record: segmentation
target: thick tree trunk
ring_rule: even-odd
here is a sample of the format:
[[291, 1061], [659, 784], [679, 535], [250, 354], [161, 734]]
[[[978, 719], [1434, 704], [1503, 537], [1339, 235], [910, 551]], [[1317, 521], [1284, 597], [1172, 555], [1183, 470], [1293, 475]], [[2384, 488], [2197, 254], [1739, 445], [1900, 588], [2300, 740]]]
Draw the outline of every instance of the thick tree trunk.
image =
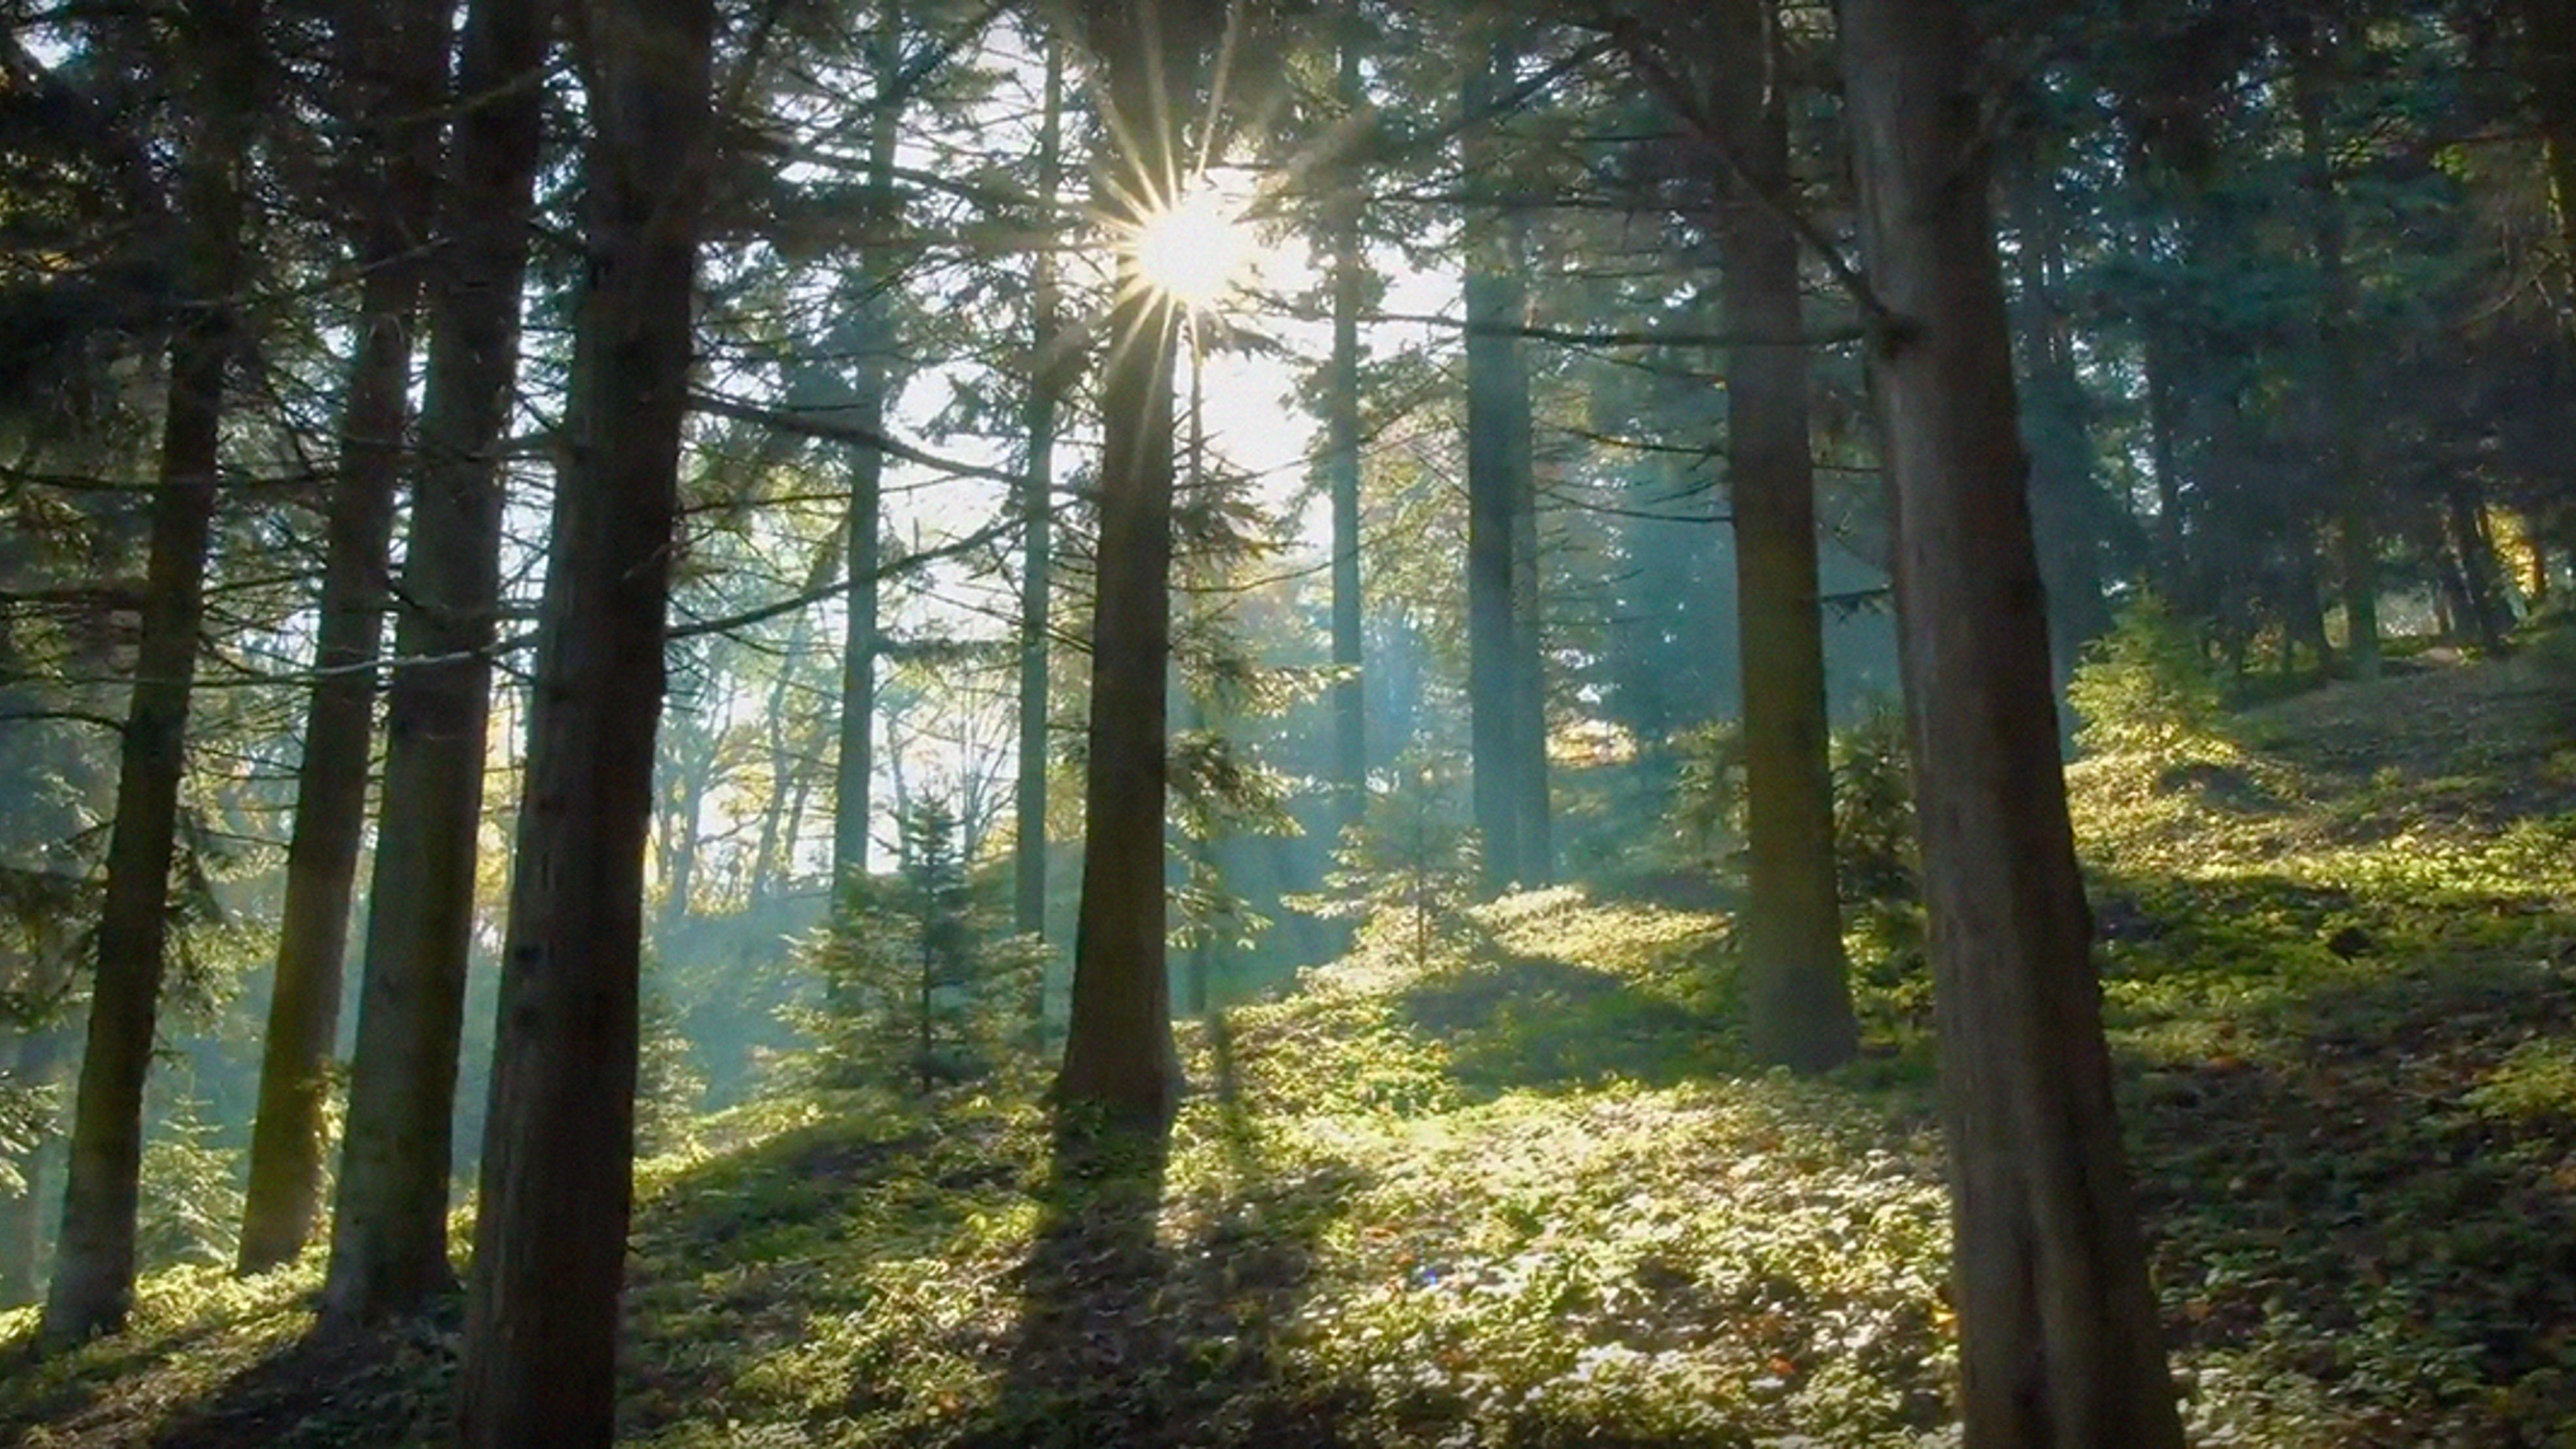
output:
[[317, 1210], [329, 1057], [338, 1020], [350, 904], [363, 831], [391, 528], [404, 445], [421, 269], [416, 260], [430, 225], [440, 137], [428, 118], [445, 86], [449, 15], [440, 3], [385, 6], [354, 0], [340, 11], [351, 126], [360, 158], [363, 333], [351, 365], [338, 442], [339, 471], [331, 490], [313, 686], [304, 734], [272, 998], [268, 1015], [238, 1261], [239, 1272], [256, 1273], [293, 1259], [308, 1243]]
[[552, 14], [544, 0], [474, 0], [466, 12], [457, 94], [486, 99], [459, 115], [451, 143], [441, 251], [434, 259], [427, 308], [431, 338], [419, 439], [420, 458], [399, 600], [396, 666], [387, 696], [387, 752], [345, 1136], [322, 1307], [326, 1319], [343, 1322], [407, 1313], [453, 1282], [447, 1239], [452, 1122], [467, 962], [473, 928], [504, 491], [497, 450], [516, 392], [520, 309], [544, 96], [533, 78], [545, 59]]
[[[878, 587], [883, 450], [868, 444], [850, 458], [851, 501], [846, 547], [849, 566], [835, 791], [833, 874], [835, 920], [852, 921], [850, 888], [865, 874], [871, 812], [877, 657], [879, 652]], [[887, 3], [881, 17], [873, 63], [878, 74], [865, 185], [871, 232], [863, 255], [861, 350], [855, 365], [851, 422], [872, 434], [883, 430], [892, 371], [892, 264], [888, 253], [900, 217], [892, 179], [903, 87], [900, 5]]]
[[538, 659], [458, 1403], [464, 1449], [609, 1445], [615, 1434], [615, 1338], [630, 1210], [644, 843], [650, 824], [681, 435], [686, 420], [699, 201], [713, 165], [708, 136], [713, 0], [583, 0], [574, 27], [592, 130], [585, 171], [590, 269], [582, 294]]
[[1537, 879], [1525, 838], [1529, 784], [1523, 777], [1520, 614], [1515, 595], [1519, 530], [1527, 509], [1527, 382], [1520, 337], [1525, 297], [1498, 206], [1483, 194], [1496, 148], [1490, 136], [1502, 77], [1509, 74], [1510, 52], [1498, 44], [1481, 67], [1471, 70], [1463, 89], [1470, 194], [1463, 221], [1468, 259], [1464, 288], [1468, 497], [1467, 578], [1473, 813], [1482, 841], [1483, 882], [1488, 894]]
[[41, 1331], [48, 1343], [67, 1344], [123, 1324], [134, 1284], [144, 1084], [151, 1058], [163, 971], [186, 731], [203, 608], [204, 578], [217, 495], [223, 387], [238, 342], [228, 298], [239, 287], [248, 135], [258, 91], [256, 0], [198, 0], [176, 17], [202, 71], [196, 88], [182, 182], [189, 239], [188, 283], [196, 303], [169, 346], [169, 379], [134, 680], [121, 742], [118, 794], [108, 849], [90, 1017], [74, 1107], [63, 1215]]
[[[1367, 806], [1367, 756], [1363, 670], [1363, 605], [1361, 573], [1359, 317], [1366, 285], [1360, 228], [1364, 199], [1359, 174], [1341, 175], [1330, 212], [1331, 244], [1332, 348], [1326, 384], [1326, 470], [1331, 512], [1331, 657], [1338, 674], [1331, 694], [1334, 720], [1333, 775], [1338, 830], [1358, 825]], [[1357, 0], [1351, 0], [1340, 16], [1337, 98], [1347, 116], [1356, 119], [1364, 103], [1360, 62], [1364, 25]]]
[[1842, 49], [1861, 195], [1861, 236], [1876, 307], [1871, 352], [1895, 508], [1897, 598], [1936, 983], [1944, 1115], [1951, 1160], [1965, 1445], [1978, 1449], [2180, 1449], [2182, 1436], [2130, 1197], [2049, 696], [2048, 639], [2024, 489], [2026, 472], [1973, 78], [1981, 67], [1959, 0], [1843, 0]]
[[[1048, 876], [1048, 732], [1050, 697], [1053, 469], [1059, 395], [1068, 358], [1061, 327], [1052, 240], [1058, 227], [1057, 205], [1061, 183], [1061, 136], [1065, 61], [1060, 41], [1048, 44], [1039, 140], [1036, 239], [1032, 270], [1032, 365], [1024, 411], [1026, 455], [1020, 502], [1023, 537], [1023, 572], [1020, 598], [1017, 751], [1014, 791], [1014, 930], [1025, 935], [1044, 935]], [[1028, 1014], [1034, 1027], [1043, 1016], [1044, 986], [1042, 972]]]
[[[2381, 676], [2381, 655], [2377, 617], [2379, 537], [2371, 481], [2364, 476], [2360, 431], [2363, 427], [2351, 337], [2358, 293], [2347, 259], [2346, 216], [2333, 168], [2325, 105], [2336, 62], [2334, 36], [2311, 33], [2294, 60], [2291, 88], [2310, 203], [2306, 209], [2321, 295], [2315, 340], [2321, 392], [2315, 408], [2322, 461], [2336, 504], [2338, 564], [2347, 622], [2347, 655], [2354, 678], [2369, 680]], [[2323, 32], [2332, 22], [2311, 20], [2312, 29]]]
[[1749, 874], [1742, 940], [1751, 1046], [1759, 1058], [1808, 1072], [1848, 1061], [1858, 1046], [1840, 932], [1805, 349], [1792, 343], [1802, 332], [1798, 238], [1764, 196], [1786, 185], [1788, 162], [1785, 90], [1779, 83], [1776, 0], [1718, 0], [1711, 10], [1717, 116], [1748, 176], [1728, 181], [1721, 234], [1725, 331], [1763, 341], [1731, 349], [1726, 369], [1730, 496], [1736, 542], [1737, 622], [1741, 651]]
[[[1178, 305], [1148, 287], [1131, 252], [1121, 251], [1100, 391], [1103, 425], [1083, 870], [1066, 1051], [1057, 1086], [1058, 1098], [1143, 1125], [1166, 1123], [1183, 1087], [1170, 1024], [1164, 845], [1167, 781], [1166, 727], [1175, 405], [1173, 372], [1181, 318]], [[1214, 37], [1202, 8], [1178, 5], [1135, 7], [1097, 0], [1082, 9], [1090, 45], [1105, 74], [1110, 131], [1123, 139], [1108, 186], [1108, 203], [1136, 221], [1132, 208], [1175, 195], [1184, 160], [1177, 122], [1196, 93], [1200, 61]]]

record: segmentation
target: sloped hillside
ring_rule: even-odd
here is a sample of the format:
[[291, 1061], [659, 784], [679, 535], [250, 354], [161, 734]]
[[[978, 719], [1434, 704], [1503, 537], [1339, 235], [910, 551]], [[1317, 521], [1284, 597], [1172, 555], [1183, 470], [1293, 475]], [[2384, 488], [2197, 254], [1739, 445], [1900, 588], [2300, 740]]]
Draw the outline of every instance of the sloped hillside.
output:
[[[1514, 898], [1423, 936], [1391, 931], [1282, 996], [1188, 1033], [1195, 1095], [1165, 1152], [1060, 1153], [1023, 1075], [921, 1111], [859, 1095], [771, 1102], [703, 1123], [702, 1152], [649, 1165], [635, 1243], [624, 1435], [636, 1445], [1906, 1445], [1944, 1442], [1953, 1327], [1942, 1293], [1946, 1230], [1919, 984], [1872, 971], [1869, 1058], [1821, 1084], [1745, 1072], [1735, 1042], [1725, 920], [1559, 891]], [[2576, 850], [2576, 707], [2547, 671], [2488, 665], [2332, 690], [2236, 718], [2223, 733], [2150, 756], [2086, 761], [2070, 774], [2103, 928], [2107, 991], [2142, 1195], [2197, 1442], [2311, 1446], [2547, 1443], [2576, 1432]], [[454, 1324], [425, 1322], [371, 1340], [304, 1345], [311, 1265], [243, 1285], [196, 1273], [154, 1279], [131, 1331], [50, 1363], [15, 1349], [0, 1389], [0, 1438], [41, 1445], [427, 1444], [440, 1438]]]

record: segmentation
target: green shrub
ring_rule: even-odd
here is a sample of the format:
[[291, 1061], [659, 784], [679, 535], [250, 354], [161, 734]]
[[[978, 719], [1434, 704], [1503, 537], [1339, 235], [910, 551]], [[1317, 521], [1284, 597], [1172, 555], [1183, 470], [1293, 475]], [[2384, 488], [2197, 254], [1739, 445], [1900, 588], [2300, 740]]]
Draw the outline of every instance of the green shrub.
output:
[[2167, 754], [2215, 734], [2221, 711], [2220, 685], [2192, 628], [2150, 592], [2123, 610], [2113, 628], [2089, 645], [2067, 688], [2068, 702], [2081, 719], [2075, 741], [2086, 751], [2099, 754]]
[[805, 951], [825, 986], [822, 1007], [795, 1013], [800, 1025], [820, 1043], [815, 1075], [826, 1088], [885, 1086], [926, 1094], [942, 1083], [973, 1081], [989, 1075], [1029, 1026], [1044, 950], [1025, 938], [999, 938], [988, 928], [955, 845], [956, 817], [942, 802], [925, 799], [904, 815], [904, 860], [895, 878], [853, 881], [834, 920], [814, 934]]

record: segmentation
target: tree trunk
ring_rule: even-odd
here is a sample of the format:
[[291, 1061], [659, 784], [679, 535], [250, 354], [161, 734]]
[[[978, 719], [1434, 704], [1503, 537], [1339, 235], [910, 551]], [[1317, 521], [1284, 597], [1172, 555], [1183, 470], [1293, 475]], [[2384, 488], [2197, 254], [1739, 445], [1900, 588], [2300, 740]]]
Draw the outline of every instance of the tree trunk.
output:
[[[1337, 672], [1332, 698], [1335, 727], [1333, 776], [1337, 834], [1358, 824], [1365, 811], [1368, 791], [1363, 662], [1363, 603], [1361, 574], [1359, 317], [1366, 283], [1360, 229], [1364, 198], [1356, 170], [1340, 177], [1330, 210], [1332, 314], [1332, 348], [1326, 385], [1326, 467], [1331, 509], [1331, 657]], [[1340, 17], [1337, 98], [1346, 116], [1356, 120], [1365, 104], [1359, 60], [1364, 38], [1359, 0], [1350, 0]]]
[[1462, 93], [1470, 193], [1463, 221], [1469, 265], [1464, 283], [1468, 499], [1467, 576], [1473, 813], [1482, 841], [1483, 886], [1489, 895], [1535, 879], [1523, 834], [1528, 783], [1522, 778], [1519, 613], [1515, 601], [1516, 535], [1525, 511], [1528, 413], [1525, 365], [1517, 332], [1523, 321], [1524, 293], [1497, 205], [1484, 193], [1499, 150], [1491, 135], [1501, 79], [1509, 74], [1512, 53], [1499, 43], [1468, 76]]
[[2283, 601], [2285, 630], [2284, 674], [2291, 672], [2294, 653], [2289, 641], [2307, 646], [2315, 658], [2320, 678], [2330, 677], [2334, 668], [2333, 650], [2325, 626], [2323, 597], [2315, 546], [2295, 524], [2285, 544], [2288, 554], [2288, 598]]
[[1731, 348], [1726, 369], [1730, 495], [1736, 543], [1737, 623], [1741, 652], [1749, 866], [1741, 952], [1747, 983], [1747, 1029], [1760, 1059], [1816, 1072], [1848, 1061], [1858, 1046], [1840, 930], [1805, 349], [1792, 343], [1802, 332], [1798, 240], [1786, 220], [1763, 199], [1787, 184], [1786, 88], [1779, 84], [1777, 0], [1720, 0], [1711, 11], [1717, 117], [1748, 176], [1729, 180], [1721, 231], [1725, 331], [1761, 341]]
[[[9, 1165], [21, 1181], [17, 1192], [0, 1195], [0, 1311], [36, 1301], [40, 1283], [38, 1272], [44, 1248], [42, 1225], [42, 1160], [45, 1143], [42, 1138], [11, 1157]], [[30, 1030], [16, 1041], [14, 1079], [20, 1086], [46, 1088], [56, 1079], [63, 1036], [61, 1028], [47, 1024]]]
[[42, 1326], [47, 1342], [67, 1344], [123, 1324], [134, 1284], [144, 1084], [151, 1058], [163, 971], [184, 751], [219, 470], [223, 386], [238, 343], [229, 298], [238, 287], [243, 259], [244, 170], [259, 87], [256, 0], [197, 0], [175, 17], [198, 64], [182, 178], [193, 305], [171, 341], [159, 479], [153, 495], [146, 583], [133, 685], [121, 742], [118, 794], [108, 849], [90, 1017], [75, 1101], [62, 1223]]
[[459, 115], [451, 143], [442, 237], [427, 296], [430, 342], [414, 495], [396, 628], [398, 662], [388, 692], [386, 761], [347, 1118], [322, 1313], [337, 1323], [408, 1313], [452, 1284], [447, 1238], [452, 1123], [467, 963], [473, 931], [504, 490], [498, 448], [516, 393], [521, 288], [525, 272], [543, 97], [533, 75], [544, 64], [552, 20], [543, 0], [474, 0], [466, 12], [457, 94], [489, 99]]
[[2466, 617], [2479, 647], [2491, 653], [2505, 649], [2512, 626], [2510, 611], [2505, 602], [2503, 579], [2490, 531], [2486, 525], [2483, 502], [2473, 485], [2455, 483], [2445, 488], [2444, 495], [2450, 545], [2456, 559]]
[[[791, 873], [795, 835], [789, 819], [788, 799], [802, 789], [802, 770], [791, 770], [791, 753], [788, 743], [792, 685], [799, 662], [804, 659], [811, 636], [811, 613], [801, 610], [796, 615], [769, 695], [767, 721], [771, 777], [755, 847], [749, 895], [755, 907], [771, 899], [782, 876]], [[828, 534], [805, 578], [803, 594], [816, 595], [840, 572], [845, 532]], [[791, 792], [790, 775], [795, 774], [801, 783]]]
[[[1524, 884], [1535, 888], [1554, 883], [1550, 768], [1547, 756], [1547, 689], [1544, 614], [1544, 579], [1540, 549], [1537, 477], [1534, 462], [1528, 377], [1525, 364], [1516, 370], [1514, 475], [1517, 483], [1513, 511], [1512, 740], [1518, 842]], [[1524, 230], [1516, 224], [1512, 230], [1512, 265], [1516, 278], [1526, 274]]]
[[1936, 985], [1943, 1111], [1950, 1148], [1966, 1449], [2179, 1449], [2183, 1442], [2127, 1181], [2049, 694], [2048, 639], [2024, 489], [2026, 475], [1978, 109], [1966, 87], [1980, 62], [1959, 0], [1843, 0], [1842, 50], [1861, 197], [1861, 235], [1875, 307], [1870, 351], [1895, 512], [1897, 602]]
[[2310, 29], [2293, 60], [2291, 89], [2310, 204], [2306, 209], [2321, 295], [2315, 338], [2321, 392], [2315, 411], [2327, 484], [2336, 502], [2338, 560], [2347, 621], [2347, 653], [2353, 677], [2370, 681], [2382, 673], [2377, 615], [2379, 539], [2370, 483], [2363, 475], [2362, 420], [2350, 333], [2357, 308], [2356, 285], [2348, 265], [2345, 209], [2334, 174], [2325, 105], [2336, 62], [2337, 39], [2323, 33], [2332, 23], [2321, 18], [2309, 21]]
[[317, 1209], [329, 1057], [338, 1023], [349, 910], [363, 832], [391, 528], [404, 442], [421, 270], [415, 259], [430, 227], [440, 135], [428, 118], [445, 87], [449, 16], [443, 4], [382, 5], [352, 0], [339, 19], [349, 105], [344, 119], [362, 156], [358, 250], [362, 266], [362, 335], [351, 365], [338, 443], [339, 471], [331, 492], [313, 685], [304, 734], [275, 975], [265, 1038], [237, 1267], [245, 1275], [293, 1260], [312, 1234]]
[[[662, 908], [655, 932], [657, 940], [668, 943], [691, 917], [699, 853], [699, 818], [712, 784], [721, 738], [707, 740], [705, 753], [678, 761], [683, 772], [679, 796], [668, 819], [668, 851], [659, 858], [665, 868]], [[711, 728], [719, 728], [733, 706], [732, 691], [710, 712]]]
[[[1183, 1087], [1170, 1022], [1163, 839], [1167, 789], [1166, 682], [1170, 656], [1170, 578], [1178, 305], [1146, 285], [1131, 249], [1121, 248], [1100, 393], [1103, 424], [1083, 871], [1065, 1058], [1057, 1084], [1058, 1098], [1143, 1125], [1166, 1123]], [[1185, 161], [1177, 121], [1197, 92], [1200, 63], [1212, 39], [1204, 6], [1130, 6], [1110, 0], [1088, 0], [1081, 12], [1091, 47], [1105, 73], [1110, 132], [1123, 138], [1103, 200], [1131, 225], [1142, 208], [1173, 195]]]
[[[1025, 935], [1044, 935], [1047, 897], [1048, 730], [1050, 698], [1053, 468], [1058, 400], [1069, 349], [1060, 326], [1053, 239], [1058, 233], [1064, 69], [1063, 45], [1048, 43], [1038, 158], [1036, 245], [1032, 265], [1032, 364], [1024, 415], [1027, 450], [1021, 496], [1024, 560], [1021, 580], [1014, 858], [1014, 930]], [[1043, 1017], [1044, 986], [1041, 972], [1028, 1015], [1034, 1025]]]
[[[870, 822], [876, 689], [880, 504], [884, 452], [867, 444], [850, 457], [851, 500], [846, 550], [849, 564], [838, 750], [835, 769], [834, 918], [846, 924], [854, 920], [851, 885], [865, 875]], [[869, 234], [863, 253], [862, 343], [855, 367], [851, 422], [870, 433], [882, 431], [889, 398], [892, 330], [890, 246], [900, 217], [892, 180], [902, 96], [901, 7], [889, 0], [880, 19], [874, 64], [877, 71], [866, 182]]]
[[590, 268], [582, 292], [540, 640], [458, 1401], [464, 1449], [608, 1445], [614, 1437], [618, 1308], [630, 1212], [644, 846], [650, 824], [681, 435], [688, 407], [697, 229], [708, 173], [713, 0], [584, 0], [573, 26], [592, 131], [585, 165]]
[[2168, 602], [2183, 605], [2190, 591], [2181, 471], [2178, 454], [2171, 344], [2161, 319], [2150, 319], [2142, 355], [2150, 460], [2158, 502], [2156, 526], [2158, 585]]
[[2546, 153], [2550, 184], [2560, 227], [2566, 276], [2576, 279], [2576, 10], [2562, 0], [2519, 0], [2526, 28], [2526, 62]]
[[[2053, 685], [2061, 698], [2086, 645], [2108, 627], [2098, 532], [2087, 505], [2094, 488], [2085, 393], [2055, 297], [2063, 266], [2053, 188], [2045, 176], [2025, 188], [2017, 259], [2020, 265], [2019, 314], [2023, 375], [2030, 379], [2025, 430], [2031, 441], [2030, 507], [2050, 629]], [[2061, 717], [2067, 729], [2061, 748], [2072, 749], [2071, 717]]]

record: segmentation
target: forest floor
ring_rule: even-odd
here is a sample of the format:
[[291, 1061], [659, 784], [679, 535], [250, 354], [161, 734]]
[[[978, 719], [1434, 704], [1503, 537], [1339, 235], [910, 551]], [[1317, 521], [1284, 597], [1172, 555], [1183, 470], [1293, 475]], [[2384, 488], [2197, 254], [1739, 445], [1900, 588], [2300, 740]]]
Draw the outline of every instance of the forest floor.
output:
[[[1820, 1083], [1745, 1071], [1735, 1036], [1724, 919], [1562, 890], [1513, 898], [1439, 930], [1426, 960], [1399, 930], [1186, 1038], [1197, 1091], [1163, 1152], [1062, 1158], [1016, 1081], [922, 1114], [866, 1096], [769, 1102], [703, 1121], [697, 1147], [644, 1168], [630, 1281], [623, 1439], [638, 1445], [1062, 1446], [1901, 1445], [1953, 1440], [1941, 1156], [1931, 1121], [1927, 996], [1916, 970], [1864, 970], [1865, 1060]], [[2107, 1004], [2139, 1191], [2196, 1444], [2537, 1446], [2576, 1440], [2576, 692], [2529, 662], [2446, 668], [2316, 692], [2232, 718], [2223, 736], [2075, 766], [2069, 778], [2103, 936]], [[30, 1315], [0, 1316], [0, 1443], [199, 1446], [435, 1443], [444, 1433], [455, 1311], [372, 1339], [308, 1343], [312, 1262], [245, 1284], [200, 1271], [151, 1278], [128, 1332], [48, 1361], [24, 1353]]]

